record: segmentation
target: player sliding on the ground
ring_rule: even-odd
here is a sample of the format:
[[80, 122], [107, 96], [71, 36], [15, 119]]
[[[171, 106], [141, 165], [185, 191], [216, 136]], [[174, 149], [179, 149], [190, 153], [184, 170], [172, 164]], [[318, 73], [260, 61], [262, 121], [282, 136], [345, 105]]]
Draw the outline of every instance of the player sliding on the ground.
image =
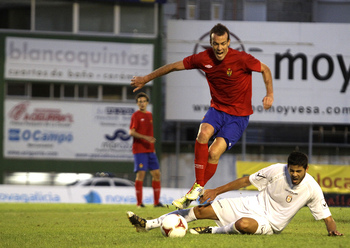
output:
[[[287, 226], [298, 211], [306, 205], [310, 210], [316, 220], [324, 220], [327, 230], [329, 236], [342, 236], [343, 234], [337, 231], [336, 224], [327, 205], [322, 191], [320, 187], [313, 177], [307, 173], [308, 167], [308, 158], [304, 153], [298, 152], [293, 152], [289, 155], [287, 164], [274, 164], [259, 171], [247, 177], [243, 177], [227, 184], [214, 189], [206, 189], [200, 201], [202, 203], [206, 201], [212, 201], [212, 203], [187, 209], [178, 210], [171, 212], [182, 216], [189, 222], [199, 219], [208, 219], [215, 220], [218, 226], [206, 227], [198, 227], [192, 228], [188, 231], [193, 234], [202, 234], [206, 233], [217, 234], [263, 234], [267, 235], [280, 233]], [[136, 227], [137, 231], [147, 231], [155, 228], [159, 228], [160, 224], [167, 214], [152, 220], [146, 220], [138, 216], [131, 212], [126, 213], [131, 223]], [[219, 195], [232, 190], [237, 190], [252, 184], [257, 187], [260, 192], [255, 196], [222, 199], [213, 201]]]

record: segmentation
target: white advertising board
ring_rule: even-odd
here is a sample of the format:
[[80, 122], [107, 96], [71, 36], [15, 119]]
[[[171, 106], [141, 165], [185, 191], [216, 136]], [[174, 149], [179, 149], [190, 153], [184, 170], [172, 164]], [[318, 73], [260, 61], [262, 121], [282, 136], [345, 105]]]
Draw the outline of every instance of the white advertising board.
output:
[[[110, 204], [136, 204], [135, 187], [93, 187], [55, 186], [41, 186], [19, 185], [0, 185], [0, 203], [87, 203]], [[185, 188], [161, 188], [160, 202], [164, 204], [171, 205], [173, 200], [182, 197], [189, 190]], [[258, 191], [239, 190], [235, 191], [231, 191], [223, 194], [218, 199], [224, 198], [237, 197], [256, 195]], [[143, 204], [153, 204], [153, 187], [143, 187]], [[193, 202], [192, 205], [197, 205], [197, 202]]]
[[[138, 108], [136, 104], [71, 102], [64, 101], [60, 102], [54, 101], [35, 101], [5, 100], [4, 123], [4, 157], [8, 158], [65, 159], [90, 160], [133, 161], [132, 146], [133, 139], [129, 134], [129, 128], [131, 116]], [[150, 112], [153, 106], [148, 106]]]
[[42, 80], [49, 81], [58, 81], [81, 82], [87, 83], [92, 82], [129, 84], [132, 76], [145, 74], [153, 69], [153, 44], [147, 44], [116, 43], [108, 42], [80, 41], [30, 38], [6, 37], [5, 76], [6, 79]]
[[[260, 73], [253, 72], [253, 94], [252, 101], [254, 113], [251, 117], [252, 122], [319, 123], [350, 123], [350, 61], [350, 48], [348, 44], [350, 39], [349, 24], [287, 23], [257, 22], [231, 22], [223, 22], [229, 29], [231, 33], [231, 47], [237, 49], [246, 51], [270, 67], [272, 73], [274, 88], [274, 104], [270, 110], [265, 111], [262, 106], [262, 100], [266, 93], [265, 86]], [[201, 121], [210, 103], [209, 89], [204, 75], [197, 70], [170, 73], [167, 75], [166, 94], [166, 107], [165, 116], [166, 120]], [[218, 22], [208, 21], [182, 21], [172, 20], [168, 22], [167, 63], [178, 61], [194, 53], [198, 53], [209, 47], [209, 31]]]

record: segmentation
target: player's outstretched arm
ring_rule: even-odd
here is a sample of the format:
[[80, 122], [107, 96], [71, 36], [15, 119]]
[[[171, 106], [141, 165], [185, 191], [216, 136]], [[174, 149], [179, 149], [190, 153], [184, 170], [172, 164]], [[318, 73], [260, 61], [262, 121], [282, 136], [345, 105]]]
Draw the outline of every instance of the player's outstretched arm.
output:
[[266, 95], [263, 99], [263, 105], [264, 109], [269, 109], [272, 105], [274, 100], [273, 89], [273, 84], [271, 72], [268, 66], [263, 63], [261, 63], [261, 71], [265, 85], [266, 89]]
[[237, 190], [244, 187], [251, 185], [250, 181], [248, 176], [247, 176], [235, 180], [222, 186], [218, 187], [214, 189], [205, 189], [204, 192], [203, 196], [200, 199], [200, 203], [204, 203], [206, 201], [210, 202], [214, 200], [216, 197], [217, 196], [223, 193], [234, 190]]
[[131, 86], [135, 88], [133, 91], [134, 92], [142, 88], [145, 84], [154, 79], [174, 71], [184, 70], [185, 68], [182, 60], [177, 62], [171, 63], [163, 66], [159, 68], [147, 75], [143, 76], [134, 76], [131, 80]]
[[324, 220], [328, 233], [329, 236], [343, 236], [343, 234], [336, 230], [336, 224], [333, 218], [331, 217], [333, 216], [330, 216], [324, 219]]

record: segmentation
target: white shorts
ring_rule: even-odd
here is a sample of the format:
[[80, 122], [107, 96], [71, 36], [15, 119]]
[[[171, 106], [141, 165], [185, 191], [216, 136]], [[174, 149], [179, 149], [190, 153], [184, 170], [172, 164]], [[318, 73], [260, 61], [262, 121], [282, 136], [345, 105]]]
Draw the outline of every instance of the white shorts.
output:
[[255, 202], [256, 197], [245, 197], [243, 198], [228, 198], [214, 201], [211, 205], [219, 220], [220, 221], [216, 221], [218, 226], [226, 226], [237, 221], [238, 220], [244, 217], [251, 218], [257, 221], [259, 226], [255, 234], [270, 235], [274, 233], [272, 228], [268, 220], [264, 216], [261, 208], [253, 206], [258, 206], [258, 202]]

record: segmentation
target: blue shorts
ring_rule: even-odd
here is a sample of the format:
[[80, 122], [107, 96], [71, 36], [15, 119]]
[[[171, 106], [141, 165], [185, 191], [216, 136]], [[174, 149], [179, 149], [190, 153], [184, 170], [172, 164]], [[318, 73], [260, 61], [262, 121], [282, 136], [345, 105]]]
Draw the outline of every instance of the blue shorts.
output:
[[233, 145], [237, 143], [241, 137], [244, 131], [247, 127], [249, 122], [249, 116], [237, 116], [231, 115], [221, 111], [219, 111], [211, 107], [210, 107], [203, 119], [201, 123], [208, 123], [214, 127], [214, 138], [219, 137], [224, 138], [227, 144], [227, 150], [231, 149]]
[[138, 154], [134, 154], [134, 170], [135, 174], [137, 171], [144, 171], [151, 170], [149, 171], [155, 170], [160, 168], [159, 165], [158, 159], [155, 153], [136, 153]]

